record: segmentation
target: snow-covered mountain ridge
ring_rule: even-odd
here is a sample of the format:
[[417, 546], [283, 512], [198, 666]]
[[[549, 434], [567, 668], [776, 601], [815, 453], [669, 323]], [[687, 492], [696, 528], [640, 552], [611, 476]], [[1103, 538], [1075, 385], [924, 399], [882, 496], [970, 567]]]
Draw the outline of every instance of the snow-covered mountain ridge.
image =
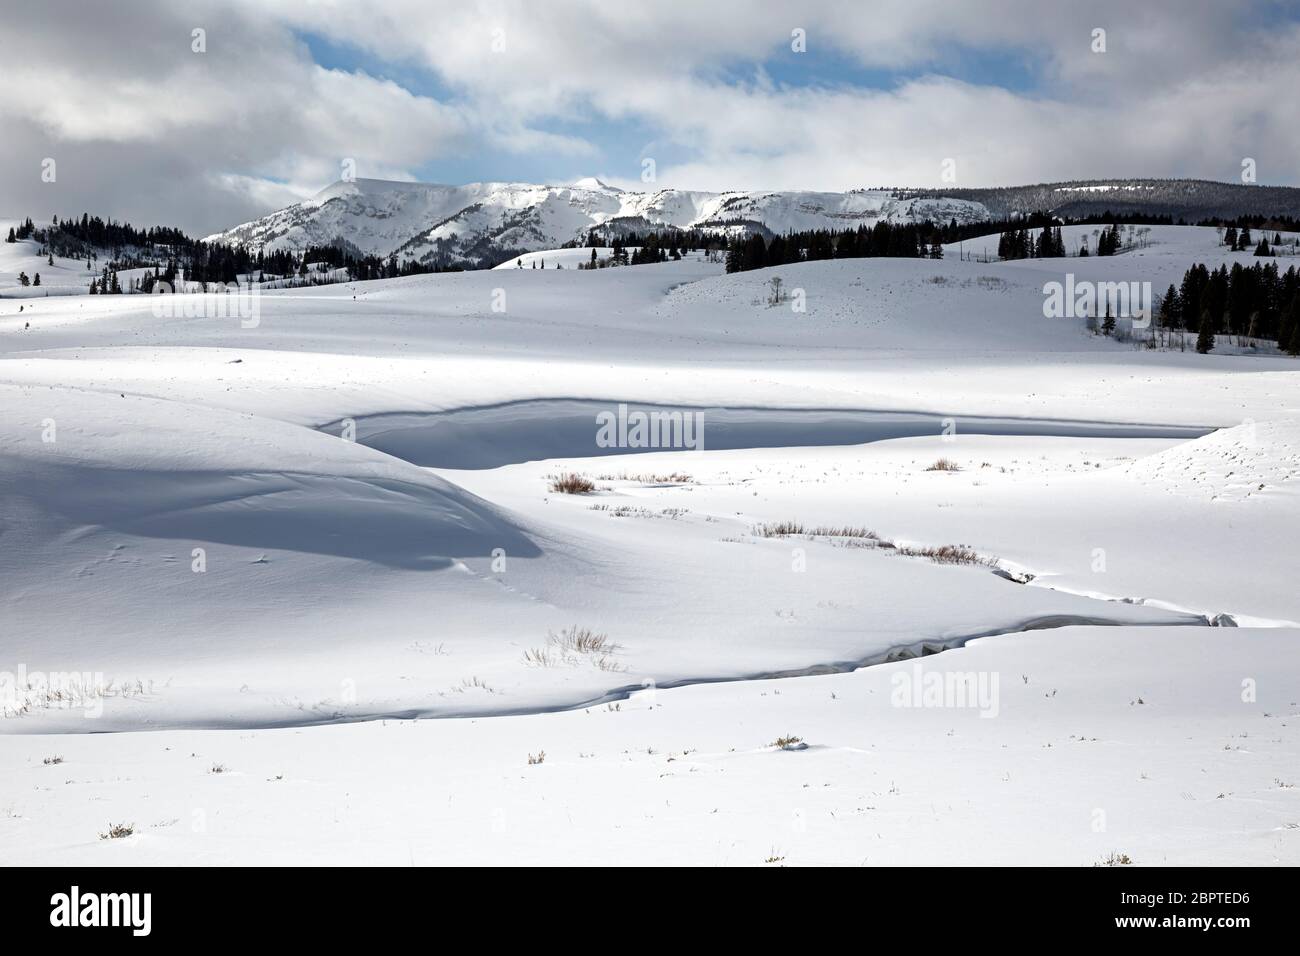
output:
[[990, 215], [980, 202], [931, 196], [900, 198], [891, 190], [856, 190], [847, 192], [775, 191], [709, 192], [669, 189], [640, 192], [624, 190], [588, 178], [563, 186], [489, 182], [457, 186], [362, 179], [334, 183], [311, 198], [207, 238], [268, 251], [340, 243], [361, 253], [432, 262], [492, 263], [520, 252], [557, 247], [571, 240], [583, 240], [593, 227], [613, 235], [650, 229], [699, 229], [722, 233], [739, 228], [773, 233], [816, 228], [841, 229], [881, 221], [978, 221]]

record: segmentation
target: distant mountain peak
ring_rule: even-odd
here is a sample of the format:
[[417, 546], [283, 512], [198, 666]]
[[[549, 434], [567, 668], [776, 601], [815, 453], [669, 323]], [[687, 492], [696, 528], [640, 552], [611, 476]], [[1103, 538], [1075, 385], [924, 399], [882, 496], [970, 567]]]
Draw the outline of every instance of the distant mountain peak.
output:
[[597, 177], [583, 177], [570, 184], [572, 188], [621, 192], [617, 187], [612, 187], [605, 183]]

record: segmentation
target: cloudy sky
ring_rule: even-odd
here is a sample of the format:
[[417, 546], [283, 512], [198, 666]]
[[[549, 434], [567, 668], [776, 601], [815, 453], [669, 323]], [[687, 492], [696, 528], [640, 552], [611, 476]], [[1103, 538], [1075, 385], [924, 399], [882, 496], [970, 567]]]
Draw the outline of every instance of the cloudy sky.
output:
[[399, 0], [133, 0], [127, 4], [44, 0], [6, 18], [0, 44], [0, 217], [68, 215], [84, 211], [205, 234], [310, 195], [339, 177], [343, 161], [353, 160], [357, 176], [459, 183], [484, 179], [558, 183], [589, 176], [639, 189], [645, 160], [654, 159], [657, 187], [835, 189], [884, 185], [942, 186], [946, 159], [958, 185], [981, 186], [1107, 176], [1191, 176], [1236, 182], [1244, 157], [1255, 159], [1260, 183], [1300, 185], [1300, 4], [1275, 0], [860, 0], [785, 2], [725, 0], [553, 0], [546, 2]]

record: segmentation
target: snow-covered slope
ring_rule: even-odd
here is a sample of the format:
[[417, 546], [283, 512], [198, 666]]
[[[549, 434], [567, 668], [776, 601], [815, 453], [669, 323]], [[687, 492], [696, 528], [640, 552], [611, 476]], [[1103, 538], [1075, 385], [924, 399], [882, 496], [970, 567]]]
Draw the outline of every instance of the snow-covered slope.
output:
[[[988, 639], [936, 657], [801, 679], [638, 690], [625, 702], [567, 712], [482, 720], [384, 721], [253, 732], [170, 731], [0, 738], [0, 841], [9, 865], [428, 865], [633, 864], [783, 866], [1050, 865], [1088, 867], [1122, 852], [1137, 865], [1296, 865], [1300, 788], [1296, 788], [1295, 668], [1283, 666], [1300, 631], [1203, 628], [1080, 627]], [[999, 677], [997, 719], [977, 707], [895, 707], [896, 696], [918, 676], [951, 687], [975, 676]], [[1258, 702], [1241, 701], [1240, 677], [1258, 674]], [[772, 745], [781, 735], [800, 735], [808, 749], [788, 752]], [[98, 839], [111, 823], [135, 824], [127, 839]]]
[[765, 229], [773, 233], [817, 228], [840, 229], [882, 221], [975, 221], [989, 216], [979, 202], [940, 198], [899, 199], [886, 190], [861, 190], [844, 193], [812, 192], [704, 192], [670, 189], [641, 192], [622, 190], [590, 177], [564, 187], [518, 183], [478, 183], [456, 186], [364, 180], [338, 182], [306, 201], [207, 238], [262, 249], [297, 248], [340, 241], [366, 254], [452, 262], [496, 262], [506, 254], [550, 248], [583, 238], [593, 226], [625, 231], [652, 228], [726, 230], [739, 227]]
[[326, 245], [341, 241], [362, 254], [388, 255], [431, 224], [441, 222], [493, 194], [502, 184], [484, 183], [450, 186], [375, 180], [338, 181], [311, 198], [207, 239], [259, 249], [301, 249], [315, 245]]
[[[42, 253], [40, 245], [33, 238], [12, 243], [0, 242], [0, 296], [8, 298], [41, 298], [53, 296], [86, 294], [91, 280], [99, 277], [99, 272], [88, 269], [85, 261], [60, 257], [52, 257]], [[40, 276], [40, 286], [21, 286], [20, 274], [26, 274], [30, 282]], [[0, 234], [7, 233], [17, 222], [0, 219]], [[123, 270], [121, 277], [125, 283], [134, 273], [130, 270]]]
[[[1262, 261], [1253, 255], [1254, 246], [1247, 250], [1233, 251], [1223, 242], [1224, 230], [1220, 227], [1123, 224], [1120, 219], [1122, 245], [1115, 256], [1137, 261], [1117, 268], [1131, 272], [1145, 268], [1147, 275], [1131, 274], [1123, 277], [1153, 281], [1160, 279], [1178, 285], [1185, 269], [1193, 263], [1204, 262], [1212, 268], [1221, 263], [1251, 265]], [[1079, 251], [1085, 248], [1095, 254], [1103, 226], [1094, 224], [1074, 224], [1060, 227], [1067, 258], [1020, 260], [1018, 268], [1061, 273], [1071, 270], [1081, 277], [1095, 265], [1096, 255], [1080, 259]], [[964, 256], [981, 261], [996, 260], [1000, 233], [995, 232], [944, 245], [944, 254], [948, 257]], [[1291, 250], [1298, 234], [1284, 230], [1258, 231], [1256, 238], [1281, 236], [1283, 243], [1276, 253], [1281, 271], [1298, 261]], [[1158, 268], [1160, 276], [1149, 274]], [[1039, 230], [1030, 230], [1036, 237]]]
[[882, 220], [893, 222], [948, 221], [971, 222], [988, 218], [988, 210], [980, 204], [965, 200], [946, 198], [897, 198], [887, 190], [859, 190], [846, 193], [804, 192], [770, 192], [722, 194], [692, 225], [719, 227], [736, 220], [760, 223], [775, 233], [803, 230], [852, 228]]
[[943, 190], [913, 190], [906, 194], [933, 198], [941, 195], [982, 203], [999, 218], [1045, 211], [1064, 217], [1081, 218], [1096, 215], [1124, 216], [1132, 213], [1165, 216], [1172, 221], [1194, 222], [1211, 219], [1235, 219], [1243, 214], [1269, 219], [1300, 216], [1300, 188], [1237, 182], [1221, 182], [1191, 179], [1140, 179], [1095, 179], [1017, 186], [982, 188], [950, 188]]
[[1300, 487], [1300, 418], [1286, 418], [1261, 421], [1247, 420], [1234, 428], [1222, 429], [1193, 441], [1137, 461], [1127, 468], [1128, 475], [1147, 485], [1157, 487], [1169, 493], [1223, 501], [1239, 501], [1255, 496], [1295, 495]]

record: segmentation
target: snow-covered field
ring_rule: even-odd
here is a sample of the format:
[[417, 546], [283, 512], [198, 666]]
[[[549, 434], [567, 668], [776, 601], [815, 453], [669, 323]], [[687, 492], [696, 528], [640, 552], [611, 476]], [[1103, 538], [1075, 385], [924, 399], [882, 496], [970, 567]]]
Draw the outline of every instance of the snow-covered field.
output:
[[[6, 283], [36, 259], [32, 244], [0, 245], [0, 857], [22, 863], [287, 862], [1094, 863], [1119, 852], [1139, 863], [1300, 863], [1300, 587], [1300, 365], [1283, 355], [1143, 351], [1086, 333], [1082, 319], [1044, 319], [1043, 283], [1063, 278], [1151, 281], [1158, 293], [1195, 261], [1233, 261], [1212, 230], [1156, 226], [1140, 248], [1116, 257], [998, 263], [875, 259], [810, 263], [729, 276], [704, 259], [592, 271], [568, 268], [589, 250], [536, 252], [520, 267], [266, 292], [248, 301], [178, 295], [166, 314], [147, 296], [34, 295]], [[644, 412], [696, 425], [674, 451], [606, 446], [599, 423]], [[551, 491], [553, 476], [585, 475], [590, 494]], [[132, 837], [100, 840], [112, 823], [134, 824]]]

